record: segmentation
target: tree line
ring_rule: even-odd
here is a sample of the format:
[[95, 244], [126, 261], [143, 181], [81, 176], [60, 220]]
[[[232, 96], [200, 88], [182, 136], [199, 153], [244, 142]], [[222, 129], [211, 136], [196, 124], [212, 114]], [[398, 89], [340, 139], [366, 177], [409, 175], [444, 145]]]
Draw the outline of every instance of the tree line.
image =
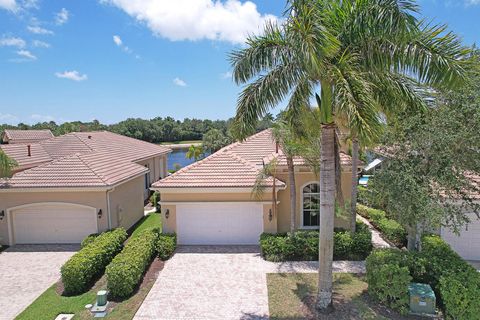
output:
[[[189, 140], [202, 140], [204, 134], [213, 129], [226, 137], [230, 137], [229, 141], [233, 139], [230, 130], [233, 119], [221, 120], [215, 120], [190, 118], [186, 118], [182, 120], [177, 120], [169, 116], [167, 117], [156, 117], [152, 119], [130, 118], [114, 124], [103, 124], [96, 120], [88, 122], [76, 121], [59, 124], [53, 121], [47, 122], [40, 122], [32, 125], [21, 123], [17, 125], [0, 124], [0, 133], [5, 129], [19, 129], [23, 130], [36, 129], [50, 129], [55, 136], [75, 132], [98, 131], [105, 130], [141, 140], [154, 143]], [[273, 114], [266, 114], [257, 126], [257, 130], [259, 131], [270, 127], [274, 120]]]

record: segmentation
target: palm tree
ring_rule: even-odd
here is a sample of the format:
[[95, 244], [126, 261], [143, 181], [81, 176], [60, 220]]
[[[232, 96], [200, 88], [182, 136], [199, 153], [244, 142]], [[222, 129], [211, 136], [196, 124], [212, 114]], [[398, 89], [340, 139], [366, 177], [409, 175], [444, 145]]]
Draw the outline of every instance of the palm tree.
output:
[[245, 48], [233, 52], [230, 57], [233, 67], [233, 77], [237, 84], [249, 83], [240, 94], [235, 121], [236, 131], [245, 137], [252, 132], [258, 119], [269, 110], [288, 97], [287, 109], [294, 115], [299, 113], [299, 106], [308, 105], [311, 98], [315, 96], [321, 115], [320, 205], [319, 262], [319, 284], [316, 307], [321, 311], [331, 306], [332, 284], [333, 235], [336, 185], [335, 145], [336, 115], [341, 113], [347, 119], [348, 129], [354, 130], [359, 138], [372, 136], [380, 125], [380, 112], [383, 108], [388, 109], [389, 98], [394, 97], [399, 100], [424, 105], [420, 85], [442, 88], [455, 86], [464, 80], [467, 64], [464, 59], [468, 52], [453, 33], [445, 33], [446, 27], [442, 25], [425, 25], [414, 16], [419, 12], [415, 0], [289, 0], [282, 26], [271, 22], [266, 26], [263, 35], [249, 37]]
[[196, 161], [198, 161], [203, 155], [203, 150], [202, 146], [198, 145], [197, 146], [193, 145], [191, 145], [188, 150], [185, 156], [188, 159], [193, 159]]
[[14, 161], [14, 160], [10, 158], [0, 149], [0, 178], [7, 178], [11, 177], [13, 168], [18, 164]]

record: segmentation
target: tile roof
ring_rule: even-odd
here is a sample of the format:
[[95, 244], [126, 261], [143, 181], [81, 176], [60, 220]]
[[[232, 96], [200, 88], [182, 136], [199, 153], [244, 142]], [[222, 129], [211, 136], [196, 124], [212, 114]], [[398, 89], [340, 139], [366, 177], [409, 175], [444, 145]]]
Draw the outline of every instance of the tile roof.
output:
[[1, 147], [4, 152], [18, 162], [20, 167], [37, 165], [32, 168], [18, 173], [8, 180], [0, 180], [0, 188], [71, 187], [102, 187], [114, 185], [129, 178], [145, 173], [149, 170], [136, 162], [170, 152], [168, 148], [119, 135], [109, 132], [83, 132], [79, 133], [71, 133], [36, 143], [31, 145], [31, 156], [29, 157], [27, 151], [27, 145], [2, 145]]
[[54, 137], [51, 131], [47, 129], [45, 130], [24, 130], [4, 129], [4, 137], [11, 143], [28, 141], [31, 142], [40, 141], [50, 139]]
[[[278, 154], [274, 152], [263, 159], [264, 163], [268, 163], [272, 161], [272, 160], [276, 158], [277, 160], [277, 165], [280, 166], [287, 166], [287, 162], [286, 157], [280, 149]], [[347, 154], [341, 151], [339, 154], [340, 154], [340, 162], [341, 166], [348, 168], [352, 166], [352, 157]], [[308, 164], [305, 160], [305, 159], [299, 156], [295, 156], [293, 160], [295, 166], [308, 166]], [[364, 165], [363, 161], [359, 161], [359, 166], [363, 166]]]
[[[178, 171], [172, 175], [153, 184], [153, 188], [175, 188], [228, 187], [246, 187], [251, 188], [254, 184], [259, 171], [267, 161], [264, 160], [271, 158], [275, 155], [276, 145], [274, 141], [270, 130], [266, 129], [248, 138], [242, 142], [237, 142], [225, 147], [217, 152], [204, 159], [186, 167]], [[270, 178], [265, 181], [265, 186], [273, 186], [273, 179]], [[285, 183], [277, 179], [275, 184], [281, 187], [286, 185]], [[300, 158], [296, 158], [296, 164], [304, 164], [304, 160]], [[350, 156], [345, 155], [342, 159], [345, 163]]]

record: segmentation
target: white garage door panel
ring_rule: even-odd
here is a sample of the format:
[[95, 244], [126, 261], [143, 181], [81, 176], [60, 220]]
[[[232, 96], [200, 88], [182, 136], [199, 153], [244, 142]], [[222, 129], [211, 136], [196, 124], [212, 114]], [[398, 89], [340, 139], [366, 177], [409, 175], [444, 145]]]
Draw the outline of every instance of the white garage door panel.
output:
[[92, 208], [68, 204], [37, 204], [12, 211], [14, 235], [16, 244], [55, 243], [79, 243], [89, 234], [98, 232], [97, 225], [96, 210]]
[[467, 260], [480, 260], [480, 220], [478, 220], [474, 214], [470, 215], [470, 220], [473, 222], [468, 225], [467, 230], [463, 229], [459, 236], [455, 234], [448, 229], [442, 227], [442, 238], [463, 258]]
[[206, 204], [185, 204], [177, 205], [176, 209], [177, 231], [179, 243], [185, 245], [258, 245], [259, 237], [263, 230], [263, 209], [261, 204], [241, 203], [230, 204], [212, 203]]

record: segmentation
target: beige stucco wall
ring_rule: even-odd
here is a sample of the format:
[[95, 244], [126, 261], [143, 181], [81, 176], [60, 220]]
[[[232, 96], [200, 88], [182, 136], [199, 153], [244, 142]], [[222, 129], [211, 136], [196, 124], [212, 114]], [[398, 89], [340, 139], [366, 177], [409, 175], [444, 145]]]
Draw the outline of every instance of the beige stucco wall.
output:
[[[176, 232], [176, 205], [167, 202], [231, 202], [252, 201], [259, 200], [254, 198], [250, 192], [236, 193], [220, 193], [216, 192], [204, 193], [185, 193], [180, 191], [175, 193], [170, 193], [160, 192], [160, 196], [162, 204], [162, 209], [163, 227], [165, 232]], [[277, 198], [277, 211], [270, 222], [268, 217], [271, 204], [264, 204], [264, 231], [273, 233], [290, 231], [290, 192], [288, 184], [286, 190], [279, 190]], [[301, 225], [302, 205], [302, 195], [301, 190], [307, 183], [318, 182], [318, 179], [313, 172], [296, 172], [297, 206], [296, 229]], [[351, 172], [342, 172], [342, 189], [344, 197], [347, 201], [350, 197]], [[348, 228], [349, 224], [347, 217], [335, 217], [335, 227]], [[284, 182], [288, 182], [288, 172], [282, 172], [276, 176]], [[261, 200], [264, 201], [271, 201], [271, 193], [266, 191]], [[167, 220], [165, 215], [167, 208], [169, 211], [169, 217]]]
[[[44, 192], [0, 192], [0, 211], [5, 211], [5, 218], [0, 221], [0, 243], [9, 245], [8, 223], [11, 225], [12, 221], [7, 216], [7, 211], [16, 207], [28, 204], [51, 202], [61, 202], [78, 204], [92, 207], [98, 210], [101, 209], [105, 213], [107, 212], [106, 192]], [[107, 214], [102, 214], [101, 219], [98, 219], [98, 227], [100, 232], [108, 229], [108, 223]]]
[[123, 227], [127, 229], [143, 217], [144, 213], [143, 200], [144, 177], [140, 176], [121, 185], [116, 187], [109, 195], [112, 224], [112, 228], [119, 227]]
[[[160, 156], [154, 157], [141, 161], [137, 161], [138, 164], [149, 168], [150, 172], [149, 177], [149, 186], [155, 182], [163, 178], [167, 175], [167, 171], [166, 162], [167, 155], [162, 155]], [[150, 194], [150, 190], [145, 188], [145, 180], [143, 180], [142, 187], [144, 200], [148, 199]]]

